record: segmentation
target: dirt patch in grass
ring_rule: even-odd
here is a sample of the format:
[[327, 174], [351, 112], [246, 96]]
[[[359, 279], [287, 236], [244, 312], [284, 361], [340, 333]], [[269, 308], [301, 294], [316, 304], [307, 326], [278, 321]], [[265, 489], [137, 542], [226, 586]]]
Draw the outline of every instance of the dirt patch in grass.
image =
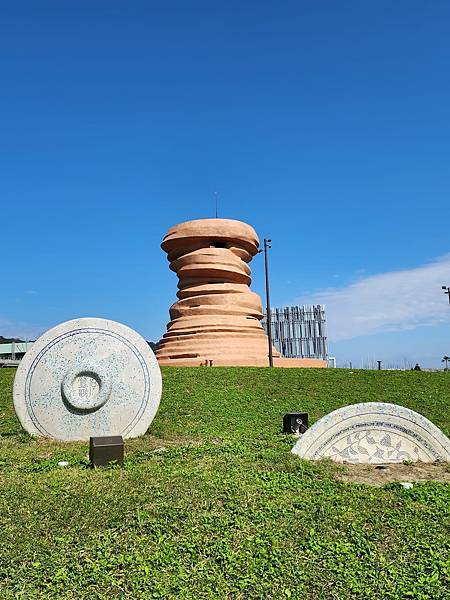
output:
[[360, 464], [354, 465], [344, 465], [344, 470], [337, 475], [338, 479], [348, 482], [359, 483], [364, 483], [376, 486], [381, 486], [387, 483], [395, 481], [409, 482], [430, 481], [437, 481], [450, 483], [450, 463], [423, 463], [419, 462], [412, 464], [403, 464], [369, 465]]

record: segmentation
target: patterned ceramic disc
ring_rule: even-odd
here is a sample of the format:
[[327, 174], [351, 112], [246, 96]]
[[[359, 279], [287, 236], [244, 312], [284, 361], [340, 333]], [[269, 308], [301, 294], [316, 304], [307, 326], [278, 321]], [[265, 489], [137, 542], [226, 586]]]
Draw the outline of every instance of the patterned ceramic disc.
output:
[[381, 464], [408, 461], [433, 462], [439, 460], [450, 461], [450, 441], [441, 430], [423, 416], [405, 407], [388, 403], [360, 403], [341, 408], [330, 413], [318, 421], [299, 438], [292, 451], [300, 457], [315, 460], [329, 458], [337, 462]]
[[17, 371], [14, 384], [14, 406], [18, 417], [25, 430], [32, 434], [63, 440], [87, 440], [90, 436], [121, 435], [125, 438], [141, 436], [147, 430], [157, 411], [161, 397], [162, 387], [160, 369], [152, 350], [141, 336], [127, 326], [113, 321], [97, 318], [81, 318], [60, 324], [43, 334], [25, 355]]

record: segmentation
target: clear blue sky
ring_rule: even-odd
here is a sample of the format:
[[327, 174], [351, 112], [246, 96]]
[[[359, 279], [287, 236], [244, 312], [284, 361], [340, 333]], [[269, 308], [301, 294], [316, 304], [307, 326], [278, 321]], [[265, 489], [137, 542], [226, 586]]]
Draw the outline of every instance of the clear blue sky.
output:
[[[2, 249], [0, 291], [0, 334], [34, 335], [59, 322], [79, 316], [102, 316], [128, 323], [148, 339], [157, 340], [166, 328], [168, 306], [175, 300], [176, 281], [158, 244], [168, 227], [183, 220], [214, 216], [214, 191], [220, 192], [219, 216], [251, 222], [261, 237], [272, 237], [271, 276], [274, 306], [320, 297], [327, 300], [332, 351], [342, 361], [371, 356], [389, 361], [407, 357], [434, 365], [450, 348], [450, 307], [439, 286], [450, 282], [450, 3], [446, 1], [274, 1], [182, 2], [32, 0], [4, 3], [0, 23], [0, 188]], [[252, 263], [255, 291], [263, 293], [263, 263], [258, 256]], [[374, 284], [369, 301], [361, 316], [361, 296]], [[411, 269], [413, 285], [396, 286]], [[376, 325], [358, 330], [358, 323], [371, 321], [376, 312]], [[354, 323], [346, 336], [344, 317]]]

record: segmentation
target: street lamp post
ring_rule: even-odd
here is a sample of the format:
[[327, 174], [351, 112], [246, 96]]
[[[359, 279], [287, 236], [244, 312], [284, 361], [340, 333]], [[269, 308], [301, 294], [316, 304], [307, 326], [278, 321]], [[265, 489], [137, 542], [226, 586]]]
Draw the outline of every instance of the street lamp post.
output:
[[443, 284], [442, 289], [443, 290], [447, 290], [445, 291], [443, 292], [448, 295], [449, 303], [450, 305], [450, 287], [448, 286], [444, 286]]
[[266, 239], [265, 237], [264, 242], [264, 250], [263, 248], [265, 263], [265, 273], [266, 295], [266, 318], [267, 326], [269, 359], [269, 366], [273, 367], [272, 335], [271, 320], [270, 295], [269, 286], [268, 263], [268, 249], [271, 249], [271, 239]]

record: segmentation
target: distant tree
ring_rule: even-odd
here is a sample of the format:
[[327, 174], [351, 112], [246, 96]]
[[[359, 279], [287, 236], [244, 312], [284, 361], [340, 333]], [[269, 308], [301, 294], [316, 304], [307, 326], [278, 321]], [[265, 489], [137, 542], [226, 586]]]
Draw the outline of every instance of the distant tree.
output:
[[446, 355], [445, 355], [442, 360], [443, 364], [445, 361], [445, 366], [444, 371], [448, 372], [448, 361], [450, 361], [450, 357]]
[[1, 336], [0, 337], [0, 344], [4, 344], [2, 343], [9, 344], [14, 342], [19, 343], [26, 341], [18, 338], [9, 338]]
[[159, 343], [156, 343], [152, 341], [147, 341], [148, 346], [149, 345], [153, 352], [155, 352], [159, 347]]

